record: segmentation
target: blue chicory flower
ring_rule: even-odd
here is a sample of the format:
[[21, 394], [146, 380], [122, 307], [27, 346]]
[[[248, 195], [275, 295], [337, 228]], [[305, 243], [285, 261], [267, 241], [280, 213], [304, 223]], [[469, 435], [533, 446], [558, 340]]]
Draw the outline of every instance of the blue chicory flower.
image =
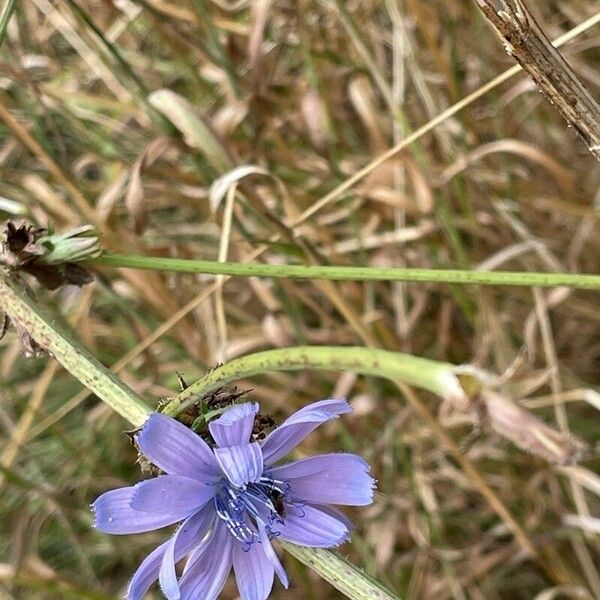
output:
[[[138, 446], [149, 461], [166, 473], [133, 486], [112, 490], [99, 497], [92, 506], [96, 516], [95, 527], [104, 532], [114, 534], [140, 533], [183, 522], [172, 537], [153, 551], [142, 563], [129, 583], [126, 599], [141, 600], [151, 585], [158, 579], [163, 592], [169, 600], [215, 600], [222, 589], [232, 566], [242, 600], [265, 600], [271, 592], [275, 573], [287, 589], [287, 576], [271, 544], [273, 537], [310, 547], [334, 547], [348, 539], [350, 524], [346, 517], [330, 505], [369, 505], [373, 500], [374, 481], [364, 460], [357, 455], [342, 453], [321, 455], [275, 466], [276, 461], [285, 456], [319, 425], [352, 410], [344, 400], [325, 400], [308, 405], [292, 415], [262, 441], [252, 441], [252, 431], [259, 408], [254, 402], [234, 405], [208, 424], [215, 445], [213, 449], [199, 436], [179, 422], [160, 413], [153, 413], [135, 437]], [[181, 577], [177, 577], [175, 563], [188, 556]]]

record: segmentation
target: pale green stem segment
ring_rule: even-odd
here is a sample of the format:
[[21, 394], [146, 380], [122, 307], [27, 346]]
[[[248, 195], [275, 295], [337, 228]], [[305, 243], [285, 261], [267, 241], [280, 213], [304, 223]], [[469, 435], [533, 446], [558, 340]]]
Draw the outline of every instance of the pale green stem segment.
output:
[[137, 428], [144, 423], [151, 411], [143, 402], [139, 396], [110, 371], [100, 363], [65, 331], [55, 318], [41, 310], [22, 288], [7, 276], [0, 274], [0, 306], [13, 322], [19, 323], [31, 337], [61, 363], [65, 369], [133, 425]]
[[208, 393], [226, 384], [255, 375], [272, 371], [294, 371], [308, 369], [319, 369], [335, 371], [350, 371], [361, 374], [383, 377], [396, 381], [400, 380], [406, 383], [432, 392], [444, 398], [464, 395], [464, 393], [455, 374], [456, 367], [449, 363], [438, 362], [410, 355], [370, 348], [345, 346], [298, 346], [259, 352], [234, 359], [214, 369], [183, 391], [163, 408], [163, 412], [172, 416], [177, 414]]
[[280, 543], [290, 554], [315, 571], [323, 578], [352, 600], [400, 600], [397, 596], [393, 595], [372, 578], [335, 552], [319, 548], [311, 548], [298, 546], [285, 542]]
[[86, 264], [112, 267], [120, 267], [188, 273], [250, 277], [254, 276], [280, 278], [367, 281], [392, 281], [514, 286], [556, 287], [563, 286], [586, 289], [600, 289], [600, 275], [596, 274], [489, 271], [448, 270], [438, 269], [358, 267], [346, 266], [289, 265], [223, 262], [131, 255], [112, 255], [108, 254], [86, 262]]

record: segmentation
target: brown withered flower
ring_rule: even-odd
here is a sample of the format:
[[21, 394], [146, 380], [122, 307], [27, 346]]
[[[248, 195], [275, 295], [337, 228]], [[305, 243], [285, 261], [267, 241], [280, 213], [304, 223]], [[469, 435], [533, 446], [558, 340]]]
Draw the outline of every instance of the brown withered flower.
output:
[[[2, 240], [0, 244], [0, 266], [11, 275], [29, 295], [33, 296], [33, 291], [19, 275], [24, 272], [34, 276], [43, 287], [52, 290], [66, 284], [82, 286], [94, 280], [91, 274], [77, 262], [99, 256], [101, 252], [96, 231], [92, 226], [86, 225], [61, 233], [55, 233], [50, 229], [39, 228], [25, 221], [7, 221], [4, 227]], [[41, 353], [42, 349], [31, 337], [26, 329], [18, 323], [14, 324], [20, 339], [25, 356], [35, 356]], [[8, 316], [0, 311], [0, 340], [11, 323]]]
[[52, 290], [66, 284], [82, 286], [93, 281], [93, 276], [77, 262], [99, 256], [102, 252], [99, 246], [97, 232], [93, 226], [86, 225], [61, 233], [55, 233], [50, 229], [38, 228], [24, 221], [17, 222], [7, 221], [3, 232], [4, 239], [0, 248], [0, 263], [5, 265], [13, 273], [26, 272], [36, 278], [43, 287]]

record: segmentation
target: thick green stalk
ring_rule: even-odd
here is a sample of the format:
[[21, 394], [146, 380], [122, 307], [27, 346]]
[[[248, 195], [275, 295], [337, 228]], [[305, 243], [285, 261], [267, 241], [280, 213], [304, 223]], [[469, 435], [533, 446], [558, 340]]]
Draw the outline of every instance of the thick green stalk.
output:
[[393, 595], [373, 579], [348, 561], [334, 552], [319, 548], [311, 548], [298, 546], [282, 541], [282, 546], [293, 556], [316, 572], [323, 578], [352, 600], [398, 600], [397, 596]]
[[258, 276], [280, 278], [365, 281], [369, 280], [489, 285], [552, 287], [563, 286], [590, 289], [600, 289], [600, 275], [596, 274], [487, 271], [452, 270], [432, 269], [301, 265], [280, 265], [256, 263], [241, 263], [223, 262], [129, 255], [112, 255], [108, 254], [86, 262], [91, 265], [114, 267], [120, 267], [188, 273], [197, 273], [249, 277]]
[[444, 398], [463, 398], [464, 392], [455, 374], [456, 368], [453, 364], [434, 361], [405, 354], [370, 348], [345, 346], [299, 346], [263, 351], [234, 359], [216, 368], [187, 388], [164, 407], [163, 412], [170, 415], [176, 415], [206, 394], [222, 386], [240, 379], [263, 373], [275, 371], [294, 371], [308, 369], [320, 369], [336, 371], [350, 371], [365, 375], [384, 377], [396, 381], [401, 381], [430, 391]]
[[96, 360], [90, 353], [71, 337], [58, 322], [56, 318], [44, 312], [27, 294], [21, 287], [4, 274], [0, 274], [0, 306], [13, 322], [18, 323], [30, 337], [61, 363], [64, 368], [134, 426], [140, 427], [151, 412], [139, 396], [110, 371]]

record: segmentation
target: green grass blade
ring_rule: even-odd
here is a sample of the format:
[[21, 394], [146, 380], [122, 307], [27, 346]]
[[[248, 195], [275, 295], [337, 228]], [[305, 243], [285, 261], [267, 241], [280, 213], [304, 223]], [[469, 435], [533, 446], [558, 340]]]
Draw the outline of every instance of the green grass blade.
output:
[[234, 164], [227, 152], [213, 131], [195, 112], [187, 100], [173, 91], [166, 89], [160, 89], [151, 93], [149, 97], [150, 104], [170, 121], [182, 134], [186, 143], [191, 147], [201, 151], [211, 165], [218, 173], [222, 174], [233, 168]]
[[2, 11], [0, 15], [0, 47], [4, 40], [9, 22], [12, 15], [16, 6], [16, 0], [6, 0], [3, 7]]

